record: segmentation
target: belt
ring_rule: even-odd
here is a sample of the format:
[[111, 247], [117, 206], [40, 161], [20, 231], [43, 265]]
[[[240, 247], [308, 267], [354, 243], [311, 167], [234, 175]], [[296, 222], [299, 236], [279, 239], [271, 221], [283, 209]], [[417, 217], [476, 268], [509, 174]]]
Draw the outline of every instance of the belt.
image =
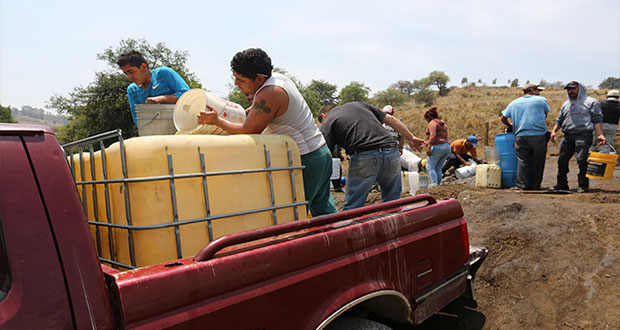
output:
[[387, 151], [398, 148], [394, 146], [389, 146], [387, 147], [381, 147], [363, 148], [359, 148], [355, 150], [352, 154], [356, 154], [364, 152], [372, 151], [376, 151], [380, 152]]

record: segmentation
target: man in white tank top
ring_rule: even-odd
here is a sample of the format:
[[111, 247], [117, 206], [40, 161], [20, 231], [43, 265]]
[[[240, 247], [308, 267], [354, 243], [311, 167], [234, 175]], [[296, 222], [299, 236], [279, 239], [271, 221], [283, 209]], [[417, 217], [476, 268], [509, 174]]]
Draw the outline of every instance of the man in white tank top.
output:
[[278, 73], [272, 73], [273, 68], [269, 56], [262, 50], [258, 48], [252, 48], [236, 53], [231, 62], [231, 67], [235, 80], [235, 85], [252, 101], [252, 105], [246, 110], [247, 116], [244, 123], [233, 123], [221, 117], [207, 105], [207, 110], [198, 114], [198, 123], [215, 125], [232, 134], [280, 134], [287, 135], [295, 140], [301, 155], [301, 161], [304, 166], [303, 175], [305, 196], [309, 203], [309, 209], [313, 216], [337, 212], [330, 190], [330, 181], [332, 165], [331, 155], [326, 145], [323, 136], [316, 125], [310, 109], [293, 82], [287, 77]]

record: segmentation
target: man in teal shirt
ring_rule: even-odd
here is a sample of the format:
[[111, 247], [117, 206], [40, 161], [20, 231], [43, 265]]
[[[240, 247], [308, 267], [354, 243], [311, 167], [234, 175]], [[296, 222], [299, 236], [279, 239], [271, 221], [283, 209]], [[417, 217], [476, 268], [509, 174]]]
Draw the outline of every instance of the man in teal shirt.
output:
[[[515, 134], [515, 149], [518, 161], [517, 174], [517, 189], [528, 190], [540, 190], [544, 169], [549, 135], [546, 124], [546, 119], [547, 115], [550, 111], [546, 98], [539, 96], [540, 92], [544, 89], [533, 83], [529, 83], [523, 88], [524, 96], [512, 101], [502, 112], [501, 120], [508, 128], [512, 127]], [[511, 118], [512, 124], [506, 119]]]
[[120, 55], [116, 63], [132, 82], [127, 88], [127, 92], [132, 116], [134, 123], [137, 123], [136, 117], [135, 104], [155, 104], [160, 103], [175, 104], [180, 96], [189, 89], [188, 85], [179, 74], [172, 69], [167, 67], [161, 67], [150, 70], [143, 55], [137, 51], [130, 51]]

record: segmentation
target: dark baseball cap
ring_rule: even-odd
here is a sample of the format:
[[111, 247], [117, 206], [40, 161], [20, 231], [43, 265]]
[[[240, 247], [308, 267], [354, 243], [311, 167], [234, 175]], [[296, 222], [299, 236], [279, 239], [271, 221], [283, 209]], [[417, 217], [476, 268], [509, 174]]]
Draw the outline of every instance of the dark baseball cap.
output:
[[579, 85], [580, 84], [576, 81], [572, 81], [568, 83], [564, 88], [565, 89], [573, 88], [577, 88]]

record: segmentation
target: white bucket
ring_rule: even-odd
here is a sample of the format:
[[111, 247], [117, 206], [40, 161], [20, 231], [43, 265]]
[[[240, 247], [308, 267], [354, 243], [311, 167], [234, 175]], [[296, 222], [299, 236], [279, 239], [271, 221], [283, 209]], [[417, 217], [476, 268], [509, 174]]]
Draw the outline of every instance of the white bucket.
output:
[[177, 102], [173, 116], [174, 125], [179, 132], [183, 134], [206, 134], [227, 135], [227, 132], [214, 125], [199, 125], [197, 119], [198, 114], [202, 111], [206, 111], [206, 104], [210, 106], [217, 112], [219, 116], [231, 122], [238, 123], [243, 123], [245, 120], [245, 109], [240, 105], [220, 98], [209, 92], [199, 89], [191, 89], [184, 93]]
[[338, 158], [332, 158], [332, 174], [330, 178], [330, 180], [335, 180], [340, 179], [340, 174], [341, 160]]
[[463, 179], [472, 176], [476, 174], [476, 168], [477, 164], [476, 163], [472, 161], [470, 165], [461, 167], [456, 170], [455, 174], [458, 180], [459, 179]]
[[175, 108], [175, 104], [135, 104], [136, 119], [139, 136], [156, 135], [171, 135], [175, 134], [177, 130], [175, 127], [173, 120], [173, 113]]
[[414, 196], [415, 196], [418, 190], [420, 190], [419, 179], [420, 177], [418, 172], [411, 172], [405, 171], [403, 172], [402, 173], [402, 193], [409, 193], [409, 195]]
[[499, 156], [496, 151], [495, 147], [489, 146], [485, 146], [484, 148], [485, 156], [487, 163], [493, 165], [497, 165], [499, 162]]
[[430, 180], [429, 176], [424, 174], [420, 174], [419, 177], [419, 187], [420, 189], [424, 189], [428, 188], [428, 187]]

